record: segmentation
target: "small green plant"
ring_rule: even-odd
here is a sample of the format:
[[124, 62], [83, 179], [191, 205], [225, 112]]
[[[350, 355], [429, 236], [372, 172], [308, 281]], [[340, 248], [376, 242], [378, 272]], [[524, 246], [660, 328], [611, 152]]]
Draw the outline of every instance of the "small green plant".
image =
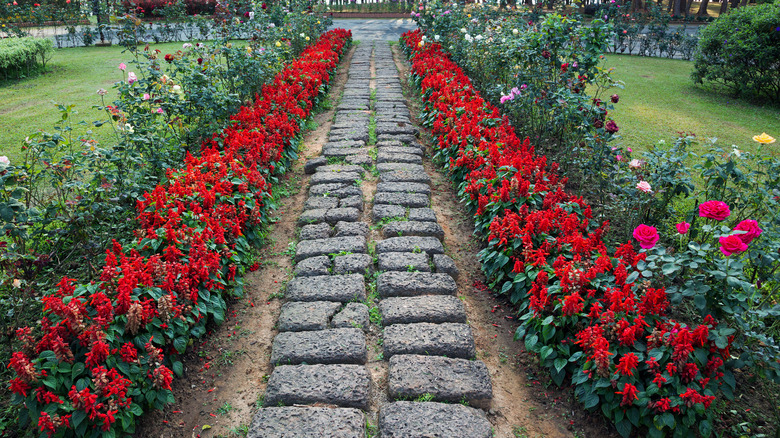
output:
[[434, 400], [434, 395], [430, 393], [426, 393], [419, 396], [415, 399], [415, 401], [420, 402], [429, 402]]
[[217, 409], [217, 414], [221, 415], [225, 415], [230, 412], [233, 408], [233, 407], [229, 402], [225, 402], [221, 407]]

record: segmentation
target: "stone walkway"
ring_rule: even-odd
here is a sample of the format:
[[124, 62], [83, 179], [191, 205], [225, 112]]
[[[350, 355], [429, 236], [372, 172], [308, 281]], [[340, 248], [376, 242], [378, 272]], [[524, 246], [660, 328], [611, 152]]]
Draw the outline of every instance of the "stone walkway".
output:
[[[372, 436], [407, 438], [420, 437], [479, 438], [492, 436], [492, 427], [481, 408], [488, 409], [493, 391], [487, 367], [475, 358], [475, 344], [462, 302], [456, 296], [457, 269], [441, 243], [443, 232], [430, 205], [430, 178], [422, 167], [423, 148], [417, 141], [418, 129], [412, 125], [389, 44], [384, 41], [363, 41], [356, 49], [349, 67], [349, 76], [321, 157], [308, 160], [304, 170], [311, 175], [295, 257], [295, 278], [289, 283], [278, 323], [279, 333], [273, 341], [271, 361], [275, 366], [267, 385], [263, 408], [254, 416], [248, 436], [253, 438], [300, 437], [344, 438]], [[374, 362], [367, 357], [374, 335], [381, 351]]]

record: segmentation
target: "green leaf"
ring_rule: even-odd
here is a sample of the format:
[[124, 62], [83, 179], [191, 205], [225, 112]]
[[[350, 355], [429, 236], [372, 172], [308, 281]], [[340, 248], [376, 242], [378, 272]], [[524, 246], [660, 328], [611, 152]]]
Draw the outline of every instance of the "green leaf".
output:
[[187, 347], [188, 341], [184, 336], [180, 336], [176, 338], [175, 338], [173, 342], [173, 345], [176, 350], [181, 354], [185, 352]]
[[86, 412], [82, 410], [76, 410], [72, 413], [70, 421], [72, 429], [73, 428], [77, 428], [80, 424], [87, 416]]
[[85, 364], [81, 362], [77, 362], [73, 364], [71, 371], [72, 379], [76, 379], [85, 369]]
[[537, 344], [538, 340], [538, 335], [535, 334], [529, 337], [526, 337], [525, 344], [526, 349], [530, 351], [533, 351], [533, 347]]
[[554, 366], [557, 372], [561, 372], [566, 366], [568, 362], [565, 358], [559, 357], [560, 358], [556, 358], [554, 362]]
[[699, 311], [703, 312], [705, 311], [707, 306], [707, 302], [706, 298], [702, 295], [696, 295], [694, 298], [694, 304]]
[[554, 336], [556, 332], [556, 329], [554, 325], [550, 324], [549, 325], [545, 325], [542, 330], [542, 333], [544, 341], [546, 342]]
[[174, 361], [172, 365], [172, 370], [177, 376], [182, 377], [183, 375], [183, 365], [181, 361]]
[[709, 420], [705, 419], [704, 419], [699, 422], [699, 431], [702, 436], [706, 438], [707, 437], [711, 435], [712, 431], [712, 425]]
[[635, 407], [633, 407], [626, 412], [627, 417], [631, 423], [633, 425], [638, 427], [639, 425], [639, 421], [640, 417], [639, 410]]
[[618, 432], [621, 436], [626, 437], [626, 438], [630, 436], [631, 431], [633, 428], [630, 421], [628, 419], [624, 419], [615, 424], [615, 425]]
[[584, 408], [589, 409], [594, 407], [599, 403], [599, 399], [598, 395], [593, 392], [588, 392], [585, 396], [580, 399], [581, 403], [582, 403]]

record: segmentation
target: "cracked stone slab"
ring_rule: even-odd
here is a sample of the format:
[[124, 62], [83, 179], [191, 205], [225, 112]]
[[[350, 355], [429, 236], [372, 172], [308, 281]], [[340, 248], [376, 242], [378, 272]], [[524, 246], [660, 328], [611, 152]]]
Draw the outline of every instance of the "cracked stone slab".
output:
[[322, 239], [330, 237], [331, 228], [329, 224], [323, 223], [315, 224], [304, 225], [301, 229], [299, 238], [301, 241], [305, 240], [309, 240]]
[[413, 355], [396, 355], [389, 359], [388, 378], [388, 388], [390, 397], [395, 399], [404, 398], [415, 398], [428, 394], [432, 395], [434, 400], [458, 403], [465, 399], [471, 406], [488, 406], [492, 397], [492, 386], [488, 369], [483, 362], [479, 361], [435, 356]]
[[328, 275], [331, 267], [331, 259], [327, 256], [318, 256], [305, 259], [296, 264], [294, 272], [295, 276], [302, 277], [315, 276]]
[[324, 196], [329, 197], [344, 198], [352, 196], [362, 196], [362, 190], [358, 187], [352, 184], [347, 184], [332, 183], [328, 184], [318, 184], [309, 187], [309, 195], [313, 197], [316, 196]]
[[367, 410], [369, 399], [369, 392], [370, 378], [364, 365], [341, 364], [329, 365], [315, 364], [317, 365], [283, 365], [275, 368], [268, 382], [264, 400], [265, 406], [309, 404], [322, 403]]
[[425, 172], [402, 170], [395, 170], [397, 171], [385, 172], [380, 173], [379, 180], [381, 182], [409, 182], [430, 184], [431, 178]]
[[368, 254], [348, 254], [346, 255], [336, 256], [334, 259], [334, 265], [333, 272], [338, 275], [343, 274], [357, 273], [364, 274], [371, 270], [373, 263], [372, 257]]
[[425, 322], [409, 324], [396, 324], [385, 327], [383, 344], [385, 357], [390, 357], [401, 354], [413, 354], [442, 356], [455, 358], [470, 359], [475, 358], [476, 350], [471, 329], [467, 324], [455, 323], [447, 323], [437, 324]]
[[331, 164], [329, 165], [324, 165], [317, 168], [318, 173], [322, 172], [326, 172], [343, 173], [348, 172], [357, 173], [362, 175], [366, 173], [366, 171], [363, 167], [355, 165], [335, 164]]
[[363, 208], [363, 200], [361, 196], [352, 196], [343, 198], [338, 202], [339, 208], [353, 208], [357, 209], [362, 212]]
[[362, 148], [366, 146], [365, 141], [356, 141], [332, 141], [326, 142], [323, 146], [323, 150], [329, 148]]
[[458, 438], [493, 438], [493, 427], [481, 410], [459, 404], [450, 404], [431, 402], [398, 401], [381, 407], [379, 414], [379, 428], [382, 438], [421, 438], [425, 437]]
[[361, 179], [361, 174], [357, 172], [317, 172], [311, 176], [310, 184], [314, 185], [317, 184], [340, 183], [349, 184], [353, 183]]
[[456, 284], [453, 278], [446, 274], [419, 272], [405, 272], [393, 271], [380, 274], [377, 281], [377, 289], [381, 297], [407, 297], [425, 295], [455, 295], [457, 290]]
[[323, 148], [322, 155], [328, 157], [348, 157], [354, 155], [368, 155], [368, 148], [348, 148], [330, 147], [328, 148]]
[[344, 158], [347, 162], [358, 165], [373, 165], [373, 159], [366, 153], [357, 154], [349, 155]]
[[428, 184], [404, 182], [381, 182], [377, 184], [377, 193], [387, 192], [394, 193], [419, 193], [427, 195], [431, 193], [430, 187]]
[[274, 339], [272, 346], [271, 364], [279, 364], [292, 365], [305, 363], [310, 364], [365, 364], [367, 358], [366, 339], [363, 331], [356, 328], [336, 328], [314, 331], [286, 332], [279, 333]]
[[409, 212], [409, 221], [420, 221], [437, 222], [436, 213], [430, 208], [411, 208]]
[[456, 279], [459, 275], [459, 271], [453, 259], [445, 254], [437, 254], [433, 256], [433, 263], [437, 273], [445, 273], [451, 276]]
[[315, 209], [307, 210], [302, 213], [301, 214], [298, 219], [298, 224], [300, 225], [321, 223], [326, 221], [326, 214], [331, 209], [323, 208], [317, 208]]
[[379, 271], [408, 271], [410, 270], [424, 272], [430, 272], [429, 260], [429, 256], [425, 253], [397, 252], [378, 254], [377, 258]]
[[346, 304], [345, 308], [333, 317], [331, 324], [335, 328], [361, 328], [364, 332], [369, 330], [369, 314], [368, 307], [364, 304], [355, 302]]
[[259, 409], [255, 415], [248, 431], [247, 438], [331, 438], [335, 437], [346, 438], [366, 438], [366, 421], [364, 413], [357, 409], [349, 408], [303, 407], [268, 407]]
[[444, 249], [442, 243], [437, 239], [433, 237], [415, 236], [402, 236], [398, 237], [391, 237], [376, 243], [376, 250], [378, 254], [389, 252], [425, 252], [429, 254], [444, 254]]
[[[418, 144], [417, 138], [413, 135], [408, 135], [386, 134], [377, 134], [377, 142], [386, 141], [396, 141], [400, 142], [404, 144]], [[409, 116], [408, 111], [405, 115]]]
[[466, 323], [467, 316], [463, 302], [456, 297], [448, 295], [430, 295], [414, 297], [391, 297], [383, 299], [379, 304], [384, 326], [396, 324], [409, 324], [426, 322], [435, 323]]
[[356, 208], [352, 207], [347, 207], [345, 208], [336, 208], [327, 210], [325, 214], [324, 220], [330, 224], [335, 224], [342, 221], [349, 222], [355, 222], [359, 220], [360, 214], [360, 210]]
[[374, 198], [374, 204], [383, 204], [398, 205], [406, 207], [415, 208], [427, 207], [430, 203], [429, 197], [425, 194], [417, 193], [387, 192], [378, 192]]
[[293, 279], [288, 285], [286, 293], [287, 298], [294, 301], [326, 301], [347, 302], [355, 300], [364, 300], [366, 297], [366, 292], [364, 280], [364, 276], [360, 274], [349, 274], [347, 275], [335, 275], [313, 276]]
[[402, 206], [398, 205], [375, 204], [372, 209], [372, 217], [374, 222], [378, 222], [382, 220], [391, 219], [404, 219], [406, 216], [406, 208]]
[[442, 227], [435, 221], [428, 222], [410, 221], [399, 221], [389, 223], [383, 226], [382, 232], [385, 237], [406, 236], [433, 237], [443, 240], [444, 234]]
[[279, 332], [290, 332], [320, 330], [324, 330], [328, 328], [330, 320], [342, 305], [337, 302], [316, 301], [312, 302], [287, 302], [282, 306], [278, 322]]
[[369, 136], [367, 132], [365, 133], [354, 132], [338, 131], [331, 131], [328, 137], [329, 141], [354, 140], [368, 141]]
[[419, 142], [415, 141], [411, 143], [405, 143], [398, 140], [394, 138], [390, 139], [386, 138], [382, 140], [378, 140], [376, 144], [377, 148], [384, 148], [393, 147], [412, 150], [417, 150], [421, 155], [424, 148]]
[[375, 131], [378, 135], [383, 134], [399, 135], [400, 134], [413, 135], [417, 135], [420, 131], [411, 124], [399, 123], [377, 123]]
[[378, 152], [377, 159], [377, 163], [403, 163], [418, 164], [422, 164], [422, 157], [418, 155], [414, 154], [404, 153], [390, 153], [383, 150]]

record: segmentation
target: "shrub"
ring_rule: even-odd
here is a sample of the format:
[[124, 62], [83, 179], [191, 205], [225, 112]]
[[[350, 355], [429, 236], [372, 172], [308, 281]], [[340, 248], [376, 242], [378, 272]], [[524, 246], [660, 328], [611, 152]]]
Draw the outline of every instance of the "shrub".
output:
[[719, 18], [702, 30], [691, 78], [698, 83], [706, 81], [723, 84], [736, 94], [753, 96], [775, 102], [780, 102], [780, 66], [777, 61], [780, 57], [780, 1], [735, 9], [728, 14]]
[[52, 40], [47, 38], [41, 38], [24, 37], [20, 38], [10, 38], [0, 39], [0, 73], [4, 79], [13, 78], [20, 78], [45, 68], [46, 63], [50, 58], [54, 50]]

